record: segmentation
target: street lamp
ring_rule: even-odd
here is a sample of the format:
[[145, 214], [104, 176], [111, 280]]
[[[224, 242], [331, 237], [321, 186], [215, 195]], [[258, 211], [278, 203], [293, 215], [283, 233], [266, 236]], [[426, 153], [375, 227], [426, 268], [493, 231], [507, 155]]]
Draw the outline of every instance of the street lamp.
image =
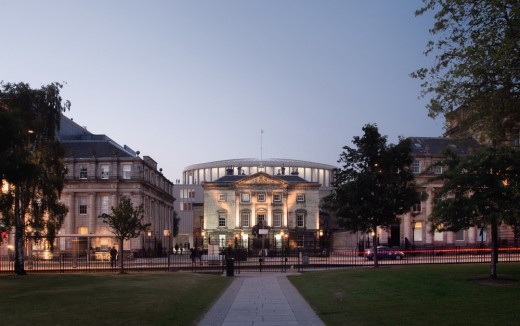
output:
[[168, 263], [168, 271], [170, 267], [170, 255], [171, 245], [170, 247], [171, 241], [171, 231], [169, 230], [163, 230], [163, 234], [168, 240], [168, 247], [167, 251]]
[[151, 238], [152, 232], [149, 228], [147, 231], [148, 241], [148, 253], [150, 256], [151, 246]]

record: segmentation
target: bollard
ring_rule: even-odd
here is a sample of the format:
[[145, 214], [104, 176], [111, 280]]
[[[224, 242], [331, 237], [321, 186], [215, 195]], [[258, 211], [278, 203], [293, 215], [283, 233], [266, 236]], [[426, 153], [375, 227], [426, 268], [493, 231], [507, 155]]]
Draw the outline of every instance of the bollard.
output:
[[235, 276], [234, 275], [234, 259], [232, 258], [227, 258], [226, 261], [226, 276], [231, 277]]

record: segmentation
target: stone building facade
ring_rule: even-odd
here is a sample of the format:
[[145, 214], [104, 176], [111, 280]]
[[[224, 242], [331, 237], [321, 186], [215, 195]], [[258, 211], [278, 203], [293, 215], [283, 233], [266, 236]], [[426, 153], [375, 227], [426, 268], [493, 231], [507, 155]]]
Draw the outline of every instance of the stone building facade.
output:
[[58, 236], [57, 249], [64, 251], [84, 252], [89, 249], [96, 251], [105, 250], [114, 245], [118, 245], [109, 229], [98, 216], [104, 213], [111, 214], [111, 208], [117, 206], [121, 196], [129, 197], [135, 207], [143, 203], [144, 208], [144, 223], [151, 223], [150, 229], [139, 237], [126, 242], [123, 249], [135, 252], [160, 252], [169, 246], [171, 239], [165, 235], [164, 230], [171, 230], [174, 198], [173, 193], [173, 183], [162, 174], [162, 169], [158, 169], [158, 164], [149, 156], [140, 157], [139, 153], [126, 146], [121, 146], [105, 135], [94, 135], [68, 118], [63, 116], [61, 120], [60, 141], [66, 150], [65, 161], [67, 172], [61, 200], [70, 208]]
[[319, 218], [320, 184], [307, 181], [297, 175], [271, 175], [263, 172], [259, 172], [251, 175], [235, 175], [231, 173], [214, 181], [203, 183], [204, 195], [204, 214], [202, 232], [205, 248], [208, 244], [217, 245], [221, 248], [230, 247], [257, 250], [261, 248], [272, 251], [278, 251], [287, 248], [310, 248], [316, 246], [320, 229]]

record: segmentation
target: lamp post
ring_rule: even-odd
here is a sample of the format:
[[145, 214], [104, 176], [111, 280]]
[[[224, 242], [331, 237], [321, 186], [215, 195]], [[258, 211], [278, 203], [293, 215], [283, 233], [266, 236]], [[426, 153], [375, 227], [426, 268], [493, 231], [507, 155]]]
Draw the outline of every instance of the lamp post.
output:
[[148, 241], [148, 253], [150, 257], [151, 245], [151, 238], [152, 232], [149, 228], [147, 231]]
[[165, 230], [163, 231], [164, 237], [166, 237], [168, 240], [167, 258], [168, 262], [168, 271], [170, 268], [170, 257], [171, 245], [170, 247], [171, 241], [171, 231], [169, 230]]

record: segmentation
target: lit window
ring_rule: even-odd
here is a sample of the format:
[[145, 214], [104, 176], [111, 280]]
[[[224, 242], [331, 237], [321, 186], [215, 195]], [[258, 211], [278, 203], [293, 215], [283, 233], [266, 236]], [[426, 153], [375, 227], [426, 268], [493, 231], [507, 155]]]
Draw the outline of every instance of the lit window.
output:
[[277, 193], [273, 195], [273, 201], [278, 203], [282, 201], [282, 195], [278, 193]]
[[131, 178], [132, 166], [129, 164], [124, 164], [123, 167], [123, 179], [129, 179]]
[[423, 241], [422, 230], [422, 222], [415, 222], [414, 229], [413, 228], [414, 235], [412, 236], [414, 236], [413, 240], [416, 241]]
[[88, 227], [78, 227], [78, 234], [85, 235], [89, 234], [88, 233]]
[[303, 247], [304, 245], [304, 236], [302, 234], [298, 234], [297, 237], [297, 241], [298, 247]]
[[416, 174], [420, 173], [420, 161], [418, 160], [414, 160], [411, 166], [412, 173]]
[[85, 166], [81, 166], [80, 169], [79, 174], [79, 178], [82, 179], [87, 179], [88, 173], [88, 171], [86, 167]]
[[304, 202], [305, 200], [305, 194], [297, 194], [296, 201], [299, 202]]
[[250, 194], [248, 193], [242, 193], [241, 196], [241, 202], [250, 202]]
[[241, 226], [244, 227], [249, 227], [250, 225], [250, 216], [249, 212], [243, 212], [241, 215]]
[[299, 227], [304, 227], [305, 225], [305, 214], [303, 213], [297, 213], [296, 216], [296, 226]]
[[257, 198], [258, 202], [265, 202], [266, 196], [266, 195], [262, 193], [263, 194], [257, 194]]
[[219, 195], [218, 200], [221, 201], [226, 201], [226, 194], [222, 193], [220, 194]]

